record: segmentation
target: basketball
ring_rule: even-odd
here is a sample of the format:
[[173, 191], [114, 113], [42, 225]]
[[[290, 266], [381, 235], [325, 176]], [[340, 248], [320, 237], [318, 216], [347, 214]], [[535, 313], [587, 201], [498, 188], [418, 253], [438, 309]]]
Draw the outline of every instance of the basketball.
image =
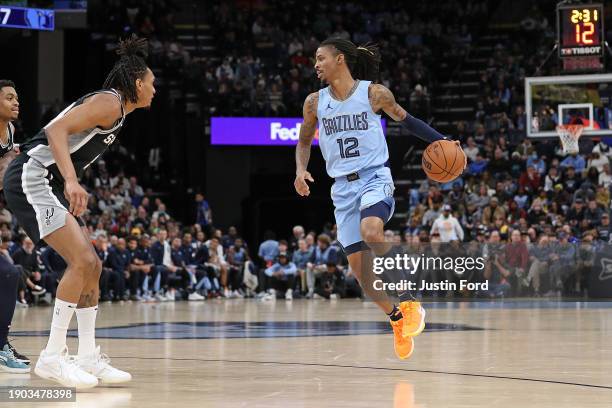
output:
[[431, 143], [425, 150], [422, 157], [422, 167], [428, 178], [437, 182], [444, 183], [450, 182], [458, 177], [462, 174], [466, 159], [465, 153], [456, 142], [448, 140], [442, 140]]

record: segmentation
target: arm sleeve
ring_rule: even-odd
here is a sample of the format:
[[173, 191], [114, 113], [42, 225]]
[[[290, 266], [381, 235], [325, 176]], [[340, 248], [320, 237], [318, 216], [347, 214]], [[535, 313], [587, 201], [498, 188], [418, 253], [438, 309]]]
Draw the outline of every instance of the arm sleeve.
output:
[[414, 117], [407, 113], [404, 120], [400, 121], [401, 125], [410, 132], [419, 138], [429, 143], [432, 143], [439, 140], [448, 140], [448, 138], [444, 136], [437, 131], [421, 120]]

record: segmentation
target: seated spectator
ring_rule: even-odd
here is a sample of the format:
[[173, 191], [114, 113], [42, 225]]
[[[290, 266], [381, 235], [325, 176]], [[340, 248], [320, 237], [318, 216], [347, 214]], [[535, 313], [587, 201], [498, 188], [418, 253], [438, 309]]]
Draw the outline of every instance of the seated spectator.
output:
[[562, 182], [562, 178], [559, 172], [557, 167], [551, 167], [548, 172], [549, 173], [545, 176], [544, 185], [544, 189], [546, 192], [553, 191], [555, 185], [557, 185], [561, 183]]
[[503, 206], [499, 206], [498, 198], [494, 196], [490, 200], [489, 205], [484, 208], [482, 214], [482, 218], [481, 223], [487, 227], [491, 226], [496, 218], [500, 218], [505, 219], [506, 217], [506, 212]]
[[448, 204], [443, 205], [443, 212], [434, 222], [431, 229], [431, 234], [438, 233], [440, 236], [440, 242], [447, 243], [453, 241], [463, 241], [464, 235], [463, 229], [456, 218], [451, 213], [452, 207]]
[[269, 300], [276, 299], [276, 293], [285, 293], [285, 300], [293, 300], [293, 290], [297, 269], [295, 264], [289, 261], [287, 253], [281, 252], [278, 257], [278, 261], [265, 270], [265, 274], [270, 280], [270, 284], [272, 288], [269, 292], [267, 296], [262, 299]]
[[330, 245], [331, 241], [329, 236], [325, 234], [320, 234], [317, 239], [317, 245], [314, 250], [312, 262], [307, 263], [307, 281], [308, 291], [306, 296], [309, 298], [313, 296], [315, 287], [315, 280], [317, 275], [327, 270], [327, 263], [330, 262], [337, 264], [337, 249]]
[[575, 270], [576, 260], [575, 258], [576, 254], [575, 246], [570, 243], [568, 239], [569, 237], [566, 232], [560, 232], [558, 236], [558, 242], [554, 249], [554, 250], [550, 257], [551, 266], [550, 269], [550, 285], [551, 289], [546, 295], [550, 295], [561, 294], [565, 280], [574, 274]]
[[267, 267], [271, 266], [273, 262], [277, 257], [279, 253], [278, 241], [276, 241], [274, 232], [270, 231], [266, 231], [264, 234], [264, 241], [260, 244], [258, 252], [258, 257], [262, 260], [262, 264], [267, 266]]
[[293, 252], [292, 261], [296, 266], [300, 285], [301, 293], [305, 294], [307, 289], [307, 269], [308, 263], [312, 261], [313, 255], [313, 249], [309, 249], [305, 239], [302, 238], [297, 241], [298, 246], [297, 249]]
[[519, 280], [519, 284], [525, 287], [532, 285], [535, 295], [538, 296], [541, 294], [541, 282], [542, 276], [545, 276], [549, 271], [549, 262], [553, 249], [549, 242], [548, 234], [541, 234], [536, 245], [531, 247], [529, 258], [531, 265], [527, 277], [523, 281]]
[[466, 170], [467, 175], [477, 176], [482, 174], [487, 168], [488, 164], [488, 160], [483, 157], [480, 153], [478, 153], [475, 161], [471, 162]]
[[577, 174], [574, 165], [570, 164], [565, 167], [565, 173], [562, 179], [563, 189], [569, 193], [572, 194], [578, 189], [582, 182], [581, 175]]
[[[10, 242], [10, 232], [4, 231], [2, 234], [2, 243], [0, 243], [0, 251], [10, 262], [14, 264], [21, 273], [21, 280], [19, 283], [19, 302], [23, 305], [27, 305], [26, 297], [38, 296], [45, 295], [47, 288], [52, 292], [55, 284], [50, 276], [46, 275], [44, 279], [40, 271], [36, 253], [34, 250], [34, 245], [31, 239], [27, 237], [24, 238], [21, 248], [15, 251], [12, 257], [8, 254], [8, 246]], [[50, 303], [51, 299], [47, 297], [47, 303]]]
[[315, 292], [313, 296], [314, 299], [337, 299], [345, 297], [346, 292], [345, 277], [343, 273], [334, 262], [329, 262], [325, 264], [326, 268], [317, 277], [315, 284]]
[[473, 137], [472, 138], [471, 136], [467, 138], [467, 143], [463, 148], [464, 151], [468, 159], [473, 162], [477, 160], [477, 155], [479, 154], [480, 150], [475, 141]]
[[586, 169], [586, 164], [584, 158], [576, 152], [568, 155], [565, 159], [561, 161], [560, 166], [563, 168], [573, 167], [576, 171], [581, 172]]
[[127, 249], [126, 240], [123, 238], [119, 238], [116, 245], [109, 249], [106, 263], [111, 270], [109, 277], [109, 286], [112, 292], [112, 301], [128, 300], [128, 296], [126, 292], [126, 280], [131, 278], [129, 267], [131, 259], [131, 254]]
[[544, 176], [546, 172], [546, 167], [545, 156], [533, 155], [528, 158], [526, 163], [527, 167], [532, 166], [534, 167], [537, 172], [540, 176]]
[[533, 193], [537, 192], [541, 182], [540, 175], [533, 166], [528, 165], [526, 171], [520, 176], [519, 181], [519, 186], [524, 188], [526, 192], [534, 194]]

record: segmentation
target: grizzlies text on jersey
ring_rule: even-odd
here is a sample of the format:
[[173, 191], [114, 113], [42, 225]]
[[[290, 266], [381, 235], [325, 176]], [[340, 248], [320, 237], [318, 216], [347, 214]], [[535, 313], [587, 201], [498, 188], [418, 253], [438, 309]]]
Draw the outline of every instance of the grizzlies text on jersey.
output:
[[340, 101], [334, 98], [330, 93], [329, 87], [319, 90], [317, 113], [319, 124], [319, 143], [322, 154], [326, 162], [326, 169], [329, 176], [334, 178], [352, 173], [357, 171], [382, 165], [388, 160], [388, 150], [382, 127], [380, 115], [376, 114], [371, 107], [368, 95], [369, 81], [359, 81], [355, 90], [346, 100]]

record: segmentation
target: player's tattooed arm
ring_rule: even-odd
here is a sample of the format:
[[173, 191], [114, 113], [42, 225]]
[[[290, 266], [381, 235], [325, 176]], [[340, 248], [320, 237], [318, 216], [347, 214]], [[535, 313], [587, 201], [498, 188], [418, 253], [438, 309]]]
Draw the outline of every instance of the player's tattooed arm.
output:
[[397, 103], [393, 94], [388, 88], [380, 84], [370, 84], [368, 91], [368, 95], [373, 111], [378, 113], [381, 109], [394, 120], [399, 121], [405, 119], [407, 112]]
[[303, 106], [303, 113], [304, 121], [300, 128], [299, 139], [296, 148], [296, 178], [294, 184], [295, 189], [300, 195], [305, 196], [309, 195], [309, 188], [306, 180], [313, 182], [313, 178], [307, 170], [307, 166], [310, 158], [311, 146], [316, 129], [317, 120], [318, 92], [313, 92], [306, 99]]

